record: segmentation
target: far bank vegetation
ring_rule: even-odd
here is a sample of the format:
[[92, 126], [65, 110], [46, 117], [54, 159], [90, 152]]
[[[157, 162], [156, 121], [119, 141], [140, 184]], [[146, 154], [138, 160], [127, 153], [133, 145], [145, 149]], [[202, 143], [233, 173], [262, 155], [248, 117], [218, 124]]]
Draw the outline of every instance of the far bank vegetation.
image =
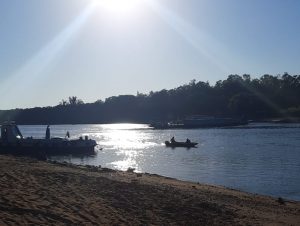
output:
[[126, 122], [147, 123], [157, 121], [167, 121], [179, 119], [191, 115], [207, 115], [220, 116], [241, 117], [257, 120], [272, 118], [300, 118], [300, 75], [291, 75], [284, 73], [285, 74], [275, 76], [266, 74], [258, 78], [252, 79], [250, 75], [246, 74], [242, 75], [229, 75], [227, 79], [222, 81], [218, 81], [215, 85], [211, 85], [207, 82], [193, 80], [186, 84], [176, 88], [168, 90], [163, 90], [146, 94], [137, 92], [137, 95], [124, 95], [108, 97], [105, 101], [99, 100], [93, 103], [85, 103], [80, 99], [75, 96], [71, 96], [66, 100], [62, 100], [57, 106], [49, 107], [39, 107], [27, 109], [17, 109], [0, 111], [0, 121], [13, 120], [20, 124], [60, 124], [103, 123]]

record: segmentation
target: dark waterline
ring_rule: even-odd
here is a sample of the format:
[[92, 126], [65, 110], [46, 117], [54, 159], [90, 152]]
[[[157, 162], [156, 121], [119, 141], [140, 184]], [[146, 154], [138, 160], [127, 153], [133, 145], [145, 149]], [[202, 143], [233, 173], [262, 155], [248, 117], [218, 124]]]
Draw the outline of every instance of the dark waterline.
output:
[[[51, 127], [52, 136], [65, 136], [66, 131], [70, 131], [72, 138], [87, 135], [96, 140], [99, 145], [104, 150], [98, 150], [96, 156], [82, 157], [63, 156], [51, 158], [60, 161], [66, 161], [78, 164], [100, 165], [104, 167], [125, 170], [129, 167], [135, 168], [137, 171], [153, 173], [185, 180], [203, 183], [220, 185], [245, 191], [296, 200], [300, 200], [300, 124], [274, 124], [260, 123], [237, 128], [226, 128], [182, 130], [150, 130], [147, 125], [125, 124], [97, 125], [56, 125]], [[173, 136], [178, 140], [183, 141], [188, 138], [199, 143], [198, 148], [187, 149], [183, 148], [166, 148], [163, 143]], [[25, 136], [42, 137], [45, 133], [45, 126], [20, 126], [22, 132]]]

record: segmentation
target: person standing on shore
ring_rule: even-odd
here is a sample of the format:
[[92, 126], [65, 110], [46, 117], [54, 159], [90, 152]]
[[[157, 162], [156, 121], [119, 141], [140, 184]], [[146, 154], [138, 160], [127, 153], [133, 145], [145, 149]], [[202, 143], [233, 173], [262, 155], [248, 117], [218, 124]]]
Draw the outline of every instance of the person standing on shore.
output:
[[45, 137], [46, 139], [50, 139], [50, 126], [48, 125], [46, 129], [46, 136]]

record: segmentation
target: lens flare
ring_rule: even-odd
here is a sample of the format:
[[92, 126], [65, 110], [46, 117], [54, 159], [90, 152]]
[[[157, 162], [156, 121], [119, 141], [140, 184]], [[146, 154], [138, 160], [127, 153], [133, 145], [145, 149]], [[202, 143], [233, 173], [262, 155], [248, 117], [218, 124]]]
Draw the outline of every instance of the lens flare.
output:
[[111, 12], [116, 13], [130, 13], [136, 9], [139, 4], [140, 0], [98, 0], [98, 4], [104, 9]]

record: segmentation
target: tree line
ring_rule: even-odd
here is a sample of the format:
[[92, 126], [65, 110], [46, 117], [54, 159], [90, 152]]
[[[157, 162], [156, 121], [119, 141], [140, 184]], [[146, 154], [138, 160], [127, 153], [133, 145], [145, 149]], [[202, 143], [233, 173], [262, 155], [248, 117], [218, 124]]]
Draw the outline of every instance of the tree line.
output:
[[300, 118], [300, 75], [291, 75], [284, 73], [285, 74], [275, 76], [266, 74], [258, 78], [252, 79], [250, 75], [246, 74], [242, 75], [229, 75], [227, 79], [218, 81], [213, 86], [206, 82], [193, 80], [188, 83], [173, 89], [168, 90], [164, 89], [156, 92], [150, 92], [149, 94], [137, 93], [137, 95], [124, 95], [108, 97], [105, 101], [99, 100], [93, 103], [85, 103], [74, 95], [67, 100], [62, 100], [57, 106], [49, 107], [40, 107], [25, 109], [17, 109], [0, 111], [0, 121], [12, 120], [20, 124], [63, 124], [108, 123], [125, 122], [146, 123], [176, 120], [184, 118], [191, 115], [207, 115], [218, 116], [241, 117], [249, 119], [258, 120], [274, 118], [282, 118], [286, 119], [295, 118]]

